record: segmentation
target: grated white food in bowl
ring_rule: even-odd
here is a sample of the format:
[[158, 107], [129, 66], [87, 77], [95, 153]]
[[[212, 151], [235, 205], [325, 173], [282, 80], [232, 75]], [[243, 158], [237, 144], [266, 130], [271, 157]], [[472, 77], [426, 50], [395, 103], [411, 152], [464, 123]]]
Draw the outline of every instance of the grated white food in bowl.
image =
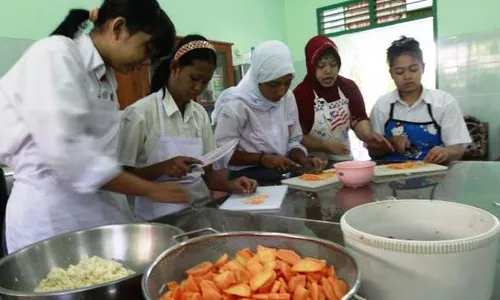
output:
[[55, 268], [52, 269], [45, 279], [42, 280], [36, 288], [34, 292], [50, 292], [70, 290], [98, 285], [116, 280], [135, 274], [136, 273], [123, 267], [123, 265], [115, 261], [108, 260], [95, 256], [94, 257], [82, 259], [77, 265], [70, 265], [67, 269]]

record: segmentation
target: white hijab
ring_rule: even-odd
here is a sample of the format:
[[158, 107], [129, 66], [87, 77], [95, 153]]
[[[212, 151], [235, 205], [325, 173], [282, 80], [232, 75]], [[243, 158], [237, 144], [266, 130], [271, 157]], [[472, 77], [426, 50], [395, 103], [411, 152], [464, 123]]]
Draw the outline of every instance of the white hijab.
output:
[[259, 89], [259, 84], [275, 80], [289, 74], [295, 75], [292, 57], [290, 50], [283, 42], [274, 40], [265, 42], [257, 46], [253, 55], [251, 65], [249, 70], [237, 86], [228, 89], [222, 92], [215, 104], [215, 108], [212, 114], [212, 121], [214, 125], [223, 106], [229, 102], [235, 100], [239, 100], [243, 101], [252, 108], [261, 111], [267, 111], [274, 107], [278, 106], [280, 102], [274, 102], [270, 101], [263, 96]]

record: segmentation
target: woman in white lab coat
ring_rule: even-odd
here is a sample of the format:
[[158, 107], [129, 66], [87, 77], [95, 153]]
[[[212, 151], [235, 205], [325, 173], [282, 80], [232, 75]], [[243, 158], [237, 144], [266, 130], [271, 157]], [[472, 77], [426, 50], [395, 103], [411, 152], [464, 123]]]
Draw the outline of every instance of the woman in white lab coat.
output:
[[282, 173], [288, 172], [291, 168], [299, 165], [317, 167], [323, 164], [320, 159], [307, 157], [307, 151], [301, 143], [303, 136], [298, 117], [297, 108], [294, 95], [289, 89], [295, 72], [293, 66], [291, 53], [286, 45], [279, 41], [269, 41], [261, 44], [256, 48], [252, 60], [251, 67], [238, 86], [227, 90], [222, 93], [216, 103], [213, 118], [216, 127], [215, 134], [217, 145], [221, 146], [238, 137], [239, 143], [235, 152], [230, 161], [229, 168], [233, 176], [244, 175], [262, 182], [270, 182], [279, 180]]
[[[228, 192], [243, 193], [255, 192], [257, 182], [241, 177], [231, 181], [227, 181], [227, 173], [220, 164], [216, 164], [220, 170], [214, 170], [211, 165], [200, 167], [201, 162], [197, 159], [215, 149], [215, 142], [209, 117], [203, 106], [192, 100], [198, 97], [205, 90], [213, 75], [216, 67], [217, 54], [212, 44], [200, 35], [188, 35], [180, 41], [170, 59], [166, 59], [159, 63], [152, 80], [152, 94], [128, 107], [122, 115], [122, 122], [120, 137], [119, 157], [123, 165], [130, 167], [132, 172], [149, 180], [167, 181], [183, 183], [189, 193], [191, 202], [200, 201], [209, 197], [209, 189]], [[140, 218], [149, 220], [176, 212], [186, 207], [186, 204], [170, 204], [156, 203], [145, 197], [136, 197], [135, 206], [136, 215]]]
[[[116, 82], [112, 69], [124, 74], [141, 65], [149, 57], [166, 55], [174, 45], [175, 29], [169, 18], [160, 8], [156, 0], [105, 0], [100, 8], [91, 12], [84, 10], [72, 10], [51, 36], [34, 43], [20, 59], [0, 81], [0, 160], [14, 170], [15, 182], [7, 205], [6, 218], [7, 249], [11, 252], [41, 240], [74, 230], [114, 223], [128, 222], [133, 220], [119, 209], [115, 199], [106, 190], [125, 194], [146, 195], [159, 202], [186, 201], [185, 192], [179, 184], [151, 183], [122, 170], [116, 159], [117, 136], [119, 127], [117, 98], [115, 93]], [[89, 36], [78, 30], [79, 26], [91, 18], [95, 27]]]

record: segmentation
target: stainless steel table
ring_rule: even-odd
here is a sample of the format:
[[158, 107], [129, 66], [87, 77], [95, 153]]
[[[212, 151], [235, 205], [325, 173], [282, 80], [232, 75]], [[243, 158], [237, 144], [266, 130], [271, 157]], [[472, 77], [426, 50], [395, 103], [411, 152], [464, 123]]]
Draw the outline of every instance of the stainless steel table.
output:
[[[379, 183], [356, 189], [336, 185], [316, 193], [312, 193], [290, 189], [279, 213], [267, 214], [225, 212], [217, 209], [218, 202], [210, 203], [208, 207], [196, 208], [191, 208], [177, 214], [160, 218], [156, 221], [175, 225], [187, 231], [209, 227], [222, 231], [269, 231], [291, 233], [322, 238], [343, 244], [342, 235], [338, 222], [345, 211], [355, 206], [374, 201], [385, 200], [392, 198], [403, 199], [433, 199], [451, 201], [472, 205], [482, 208], [500, 217], [500, 163], [494, 162], [459, 162], [451, 166], [450, 170], [444, 174], [395, 180]], [[497, 273], [495, 289], [493, 299], [500, 299], [500, 254], [497, 263]]]

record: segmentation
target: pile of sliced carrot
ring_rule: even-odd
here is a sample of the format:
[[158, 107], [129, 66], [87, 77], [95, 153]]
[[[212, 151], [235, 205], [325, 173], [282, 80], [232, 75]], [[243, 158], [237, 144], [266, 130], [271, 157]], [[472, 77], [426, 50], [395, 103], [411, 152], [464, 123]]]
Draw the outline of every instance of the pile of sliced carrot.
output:
[[292, 250], [267, 248], [259, 245], [256, 254], [249, 249], [244, 249], [238, 252], [231, 261], [226, 253], [216, 262], [204, 262], [185, 271], [187, 278], [180, 283], [174, 282], [167, 283], [168, 291], [159, 299], [164, 300], [241, 300], [253, 299], [260, 300], [339, 300], [348, 293], [348, 284], [336, 277], [334, 266], [327, 265], [325, 260], [320, 260], [312, 258], [302, 258]]
[[387, 169], [400, 170], [412, 169], [422, 166], [427, 164], [423, 162], [417, 162], [410, 161], [402, 163], [397, 163], [389, 164], [385, 167], [389, 168]]
[[333, 170], [331, 171], [324, 171], [321, 173], [315, 174], [311, 173], [307, 173], [303, 174], [299, 177], [301, 180], [308, 181], [317, 181], [326, 180], [331, 178], [335, 176], [337, 172], [335, 171], [337, 170]]
[[260, 194], [262, 195], [258, 195], [246, 200], [244, 203], [247, 204], [254, 205], [258, 205], [264, 203], [269, 197], [269, 195], [265, 194]]

